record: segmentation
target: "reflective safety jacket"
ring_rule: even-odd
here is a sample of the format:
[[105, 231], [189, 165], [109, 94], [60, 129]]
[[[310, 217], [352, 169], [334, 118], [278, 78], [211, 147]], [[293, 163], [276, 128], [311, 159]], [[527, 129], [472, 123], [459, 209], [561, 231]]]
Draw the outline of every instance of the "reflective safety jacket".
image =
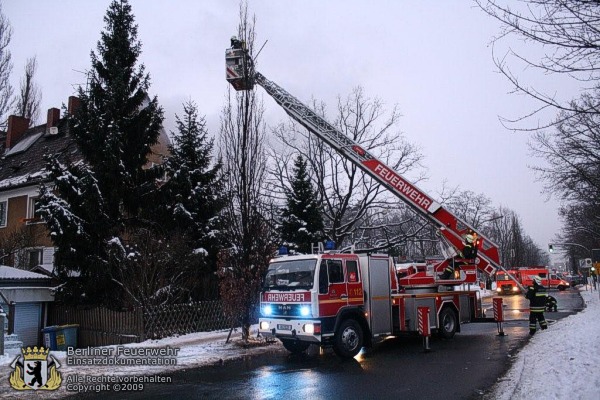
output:
[[547, 297], [548, 295], [545, 287], [541, 285], [534, 285], [529, 287], [525, 298], [529, 299], [530, 305], [530, 312], [544, 312], [545, 310]]
[[477, 252], [476, 250], [471, 244], [465, 243], [465, 245], [462, 250], [462, 257], [466, 259], [472, 259], [476, 257], [477, 256]]

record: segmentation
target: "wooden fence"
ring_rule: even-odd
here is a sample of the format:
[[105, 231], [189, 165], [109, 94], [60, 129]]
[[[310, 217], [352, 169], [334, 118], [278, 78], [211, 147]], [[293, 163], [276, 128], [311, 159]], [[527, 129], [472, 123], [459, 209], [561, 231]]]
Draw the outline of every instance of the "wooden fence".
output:
[[102, 308], [94, 308], [88, 309], [57, 304], [50, 304], [47, 326], [78, 324], [78, 347], [97, 346], [132, 343], [140, 342], [150, 338], [157, 339], [178, 334], [226, 329], [231, 327], [233, 323], [223, 314], [221, 301], [216, 300], [145, 308], [139, 308], [129, 311], [115, 311]]

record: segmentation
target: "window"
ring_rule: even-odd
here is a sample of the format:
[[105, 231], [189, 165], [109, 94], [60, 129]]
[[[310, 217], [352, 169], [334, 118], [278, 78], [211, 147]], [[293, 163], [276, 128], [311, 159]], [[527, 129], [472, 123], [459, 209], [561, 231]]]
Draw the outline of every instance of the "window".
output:
[[38, 197], [30, 197], [29, 200], [27, 216], [27, 222], [30, 223], [37, 223], [42, 222], [41, 217], [40, 219], [39, 209], [40, 205]]
[[7, 201], [0, 201], [0, 227], [6, 227], [7, 223]]
[[42, 249], [31, 249], [27, 251], [26, 255], [26, 259], [27, 265], [30, 269], [39, 265], [42, 264], [42, 257], [43, 253]]
[[328, 260], [327, 264], [328, 268], [329, 282], [332, 283], [337, 283], [344, 282], [344, 277], [342, 265], [342, 260]]
[[358, 282], [359, 280], [358, 270], [358, 266], [356, 261], [348, 261], [346, 262], [346, 266], [348, 277], [348, 282], [353, 283]]

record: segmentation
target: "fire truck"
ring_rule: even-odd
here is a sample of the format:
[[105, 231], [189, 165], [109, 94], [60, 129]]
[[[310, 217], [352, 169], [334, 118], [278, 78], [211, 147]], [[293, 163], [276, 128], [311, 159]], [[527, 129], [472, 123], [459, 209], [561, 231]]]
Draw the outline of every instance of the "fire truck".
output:
[[522, 268], [518, 270], [518, 274], [521, 284], [526, 287], [533, 285], [533, 277], [536, 276], [540, 277], [543, 285], [548, 288], [557, 289], [563, 291], [569, 288], [570, 284], [565, 280], [560, 278], [557, 274], [552, 272], [546, 266], [540, 266], [536, 267], [532, 267]]
[[[323, 347], [330, 346], [341, 357], [348, 358], [356, 356], [363, 346], [369, 346], [386, 336], [420, 332], [425, 324], [432, 332], [451, 339], [464, 322], [495, 321], [484, 316], [478, 290], [455, 290], [477, 282], [477, 269], [491, 275], [500, 268], [498, 246], [468, 225], [412, 183], [379, 160], [360, 144], [353, 141], [282, 88], [255, 70], [253, 61], [243, 42], [233, 36], [230, 48], [226, 49], [226, 80], [237, 90], [252, 90], [258, 84], [286, 111], [288, 115], [403, 201], [411, 208], [438, 228], [442, 240], [457, 254], [463, 246], [463, 239], [468, 234], [474, 235], [477, 251], [476, 257], [468, 260], [451, 257], [447, 259], [428, 261], [424, 268], [416, 268], [409, 274], [398, 278], [392, 258], [383, 254], [342, 253], [331, 250], [316, 254], [276, 257], [270, 261], [261, 298], [260, 335], [280, 339], [286, 349], [293, 353], [304, 352], [312, 343]], [[451, 262], [455, 267], [452, 276], [442, 279], [442, 273]]]
[[520, 276], [518, 273], [518, 270], [509, 270], [509, 275], [503, 271], [496, 271], [496, 290], [498, 294], [503, 295], [508, 295], [521, 293], [521, 290], [519, 286], [519, 281], [511, 278], [511, 276], [519, 280]]

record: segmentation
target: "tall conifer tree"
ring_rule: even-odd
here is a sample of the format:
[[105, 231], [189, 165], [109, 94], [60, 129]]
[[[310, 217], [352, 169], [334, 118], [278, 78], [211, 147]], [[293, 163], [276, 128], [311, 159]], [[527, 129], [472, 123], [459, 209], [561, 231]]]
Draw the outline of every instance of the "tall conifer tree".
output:
[[176, 116], [177, 132], [172, 132], [173, 144], [170, 148], [170, 154], [165, 164], [166, 182], [161, 188], [162, 201], [160, 207], [163, 211], [161, 224], [171, 230], [182, 230], [195, 241], [203, 241], [207, 235], [212, 235], [215, 229], [219, 229], [217, 216], [224, 206], [222, 177], [219, 173], [222, 167], [220, 161], [213, 164], [212, 156], [214, 140], [208, 137], [205, 119], [199, 117], [196, 104], [190, 101], [183, 105], [183, 117]]
[[163, 119], [163, 113], [156, 98], [150, 99], [148, 93], [150, 82], [143, 65], [138, 65], [141, 48], [131, 7], [127, 0], [114, 0], [110, 5], [104, 19], [106, 25], [97, 46], [97, 53], [91, 53], [92, 66], [86, 88], [79, 88], [80, 107], [69, 122], [70, 132], [83, 157], [83, 163], [60, 164], [55, 156], [49, 156], [49, 168], [54, 179], [55, 191], [41, 187], [41, 213], [46, 219], [56, 246], [55, 262], [60, 275], [65, 279], [74, 270], [79, 277], [76, 282], [63, 287], [65, 298], [74, 302], [91, 302], [114, 306], [123, 305], [123, 285], [115, 278], [125, 256], [125, 238], [135, 229], [145, 226], [146, 222], [140, 218], [141, 207], [154, 190], [158, 171], [154, 168], [144, 168], [152, 145], [157, 143]]
[[322, 240], [324, 227], [323, 220], [320, 210], [317, 195], [313, 188], [308, 175], [306, 161], [301, 155], [297, 155], [293, 169], [294, 176], [291, 185], [291, 191], [287, 193], [286, 207], [282, 211], [281, 234], [282, 239], [285, 245], [296, 251], [303, 253], [311, 253], [312, 249], [312, 245]]
[[[208, 136], [205, 119], [199, 116], [196, 104], [190, 101], [183, 104], [183, 117], [176, 116], [177, 132], [172, 132], [173, 144], [169, 147], [170, 154], [165, 163], [165, 182], [157, 193], [158, 197], [154, 203], [157, 207], [153, 215], [147, 216], [156, 220], [165, 232], [177, 232], [198, 255], [199, 264], [195, 266], [197, 275], [203, 275], [202, 281], [206, 282], [208, 273], [215, 273], [217, 249], [223, 245], [222, 222], [219, 215], [225, 204], [223, 178], [221, 171], [222, 165], [220, 161], [213, 162], [212, 154], [215, 141]], [[205, 297], [207, 293], [199, 293], [199, 297]]]

